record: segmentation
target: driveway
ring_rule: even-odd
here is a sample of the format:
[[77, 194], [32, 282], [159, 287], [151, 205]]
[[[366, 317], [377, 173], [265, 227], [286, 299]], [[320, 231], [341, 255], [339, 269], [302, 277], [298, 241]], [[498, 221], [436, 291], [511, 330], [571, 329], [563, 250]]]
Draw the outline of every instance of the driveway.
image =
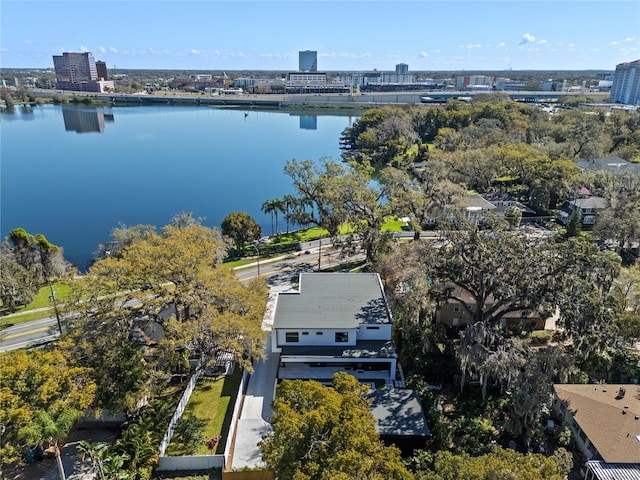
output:
[[270, 287], [271, 288], [263, 325], [263, 329], [270, 333], [265, 348], [266, 359], [254, 363], [254, 373], [250, 376], [235, 434], [235, 441], [231, 468], [254, 467], [264, 467], [265, 465], [262, 459], [259, 444], [264, 435], [270, 431], [270, 425], [269, 420], [272, 413], [272, 402], [274, 397], [279, 359], [279, 354], [271, 354], [271, 338], [270, 334], [275, 309], [275, 305], [278, 292], [290, 290], [290, 285], [279, 285]]

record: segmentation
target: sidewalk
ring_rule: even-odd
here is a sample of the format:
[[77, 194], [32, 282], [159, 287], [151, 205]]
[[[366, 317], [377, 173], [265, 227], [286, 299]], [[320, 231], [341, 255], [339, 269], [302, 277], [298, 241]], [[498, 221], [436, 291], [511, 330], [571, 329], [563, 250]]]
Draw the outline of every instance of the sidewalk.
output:
[[254, 467], [264, 467], [259, 446], [259, 442], [270, 429], [269, 421], [272, 411], [272, 403], [275, 393], [276, 379], [279, 360], [279, 354], [271, 353], [271, 339], [270, 335], [278, 292], [289, 290], [290, 285], [279, 285], [271, 288], [262, 329], [267, 331], [269, 336], [265, 348], [266, 358], [261, 361], [254, 363], [254, 373], [250, 376], [235, 434], [235, 443], [231, 468]]

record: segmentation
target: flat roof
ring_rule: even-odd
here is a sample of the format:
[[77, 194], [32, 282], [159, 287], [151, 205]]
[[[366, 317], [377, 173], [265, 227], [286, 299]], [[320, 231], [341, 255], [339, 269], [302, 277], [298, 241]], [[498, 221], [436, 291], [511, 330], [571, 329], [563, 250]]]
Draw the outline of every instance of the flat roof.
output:
[[374, 390], [366, 396], [371, 402], [370, 409], [376, 420], [376, 429], [380, 435], [399, 436], [411, 436], [428, 437], [430, 433], [421, 403], [415, 391], [408, 389], [394, 389], [384, 390]]
[[274, 328], [287, 329], [313, 328], [320, 329], [335, 329], [339, 328], [352, 329], [358, 328], [362, 324], [391, 324], [391, 318], [378, 273], [300, 273], [299, 293], [280, 293], [277, 300], [274, 318]]
[[[554, 389], [559, 399], [563, 401], [580, 427], [600, 454], [603, 460], [608, 463], [625, 463], [640, 464], [640, 386], [631, 384], [555, 384]], [[624, 395], [620, 394], [624, 389]]]

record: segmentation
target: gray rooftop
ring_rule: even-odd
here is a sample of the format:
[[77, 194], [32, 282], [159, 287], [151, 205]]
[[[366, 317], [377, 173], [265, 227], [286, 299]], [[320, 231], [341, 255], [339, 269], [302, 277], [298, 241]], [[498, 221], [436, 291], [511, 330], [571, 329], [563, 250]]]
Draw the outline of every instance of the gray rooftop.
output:
[[617, 156], [612, 156], [596, 159], [580, 159], [576, 161], [577, 166], [582, 170], [595, 171], [628, 172], [640, 173], [640, 164], [635, 163], [631, 163]]
[[380, 435], [399, 436], [415, 436], [428, 437], [430, 433], [421, 403], [415, 391], [407, 389], [391, 389], [389, 390], [374, 390], [367, 397], [371, 402], [370, 409], [376, 420], [376, 429]]
[[329, 329], [342, 328], [353, 329], [364, 323], [371, 324], [391, 323], [391, 319], [382, 290], [380, 279], [377, 273], [300, 273], [299, 293], [279, 293], [274, 318], [274, 328], [306, 328]]
[[570, 203], [575, 205], [576, 207], [583, 208], [602, 209], [607, 208], [608, 202], [604, 198], [597, 196], [591, 196], [587, 197], [578, 198], [569, 202]]

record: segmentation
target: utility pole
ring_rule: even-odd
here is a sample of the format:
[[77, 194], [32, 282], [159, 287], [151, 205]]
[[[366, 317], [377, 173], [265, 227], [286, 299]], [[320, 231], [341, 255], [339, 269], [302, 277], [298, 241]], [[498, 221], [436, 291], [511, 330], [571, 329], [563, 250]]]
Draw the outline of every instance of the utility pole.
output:
[[54, 310], [60, 335], [62, 335], [62, 327], [56, 300], [55, 296], [55, 292], [52, 284], [50, 278], [47, 277], [47, 281], [50, 289], [51, 294], [49, 298], [50, 301], [53, 302]]

